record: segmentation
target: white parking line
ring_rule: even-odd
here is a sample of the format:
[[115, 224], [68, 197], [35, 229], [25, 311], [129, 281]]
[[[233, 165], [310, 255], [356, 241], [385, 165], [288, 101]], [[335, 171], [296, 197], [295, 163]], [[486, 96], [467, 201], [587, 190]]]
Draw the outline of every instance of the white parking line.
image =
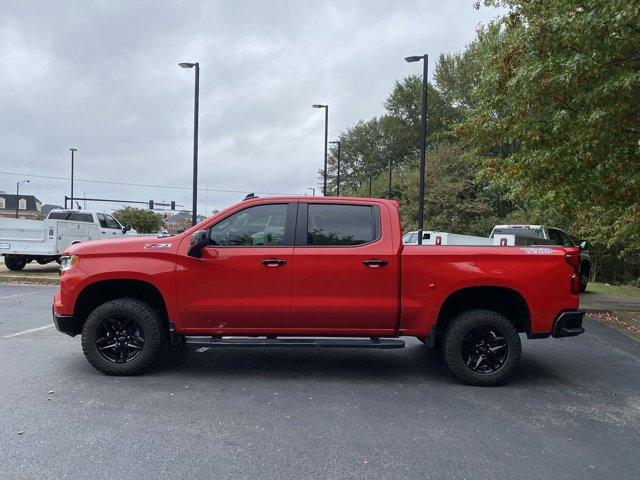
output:
[[50, 328], [54, 326], [53, 324], [48, 324], [50, 325], [47, 325], [22, 331], [7, 335], [4, 335], [3, 338], [9, 338], [23, 335], [43, 330]]

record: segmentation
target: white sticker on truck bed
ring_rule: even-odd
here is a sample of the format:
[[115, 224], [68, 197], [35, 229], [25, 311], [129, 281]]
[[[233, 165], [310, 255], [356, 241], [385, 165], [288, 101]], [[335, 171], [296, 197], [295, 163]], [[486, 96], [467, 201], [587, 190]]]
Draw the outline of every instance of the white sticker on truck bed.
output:
[[522, 250], [527, 254], [535, 254], [540, 255], [549, 254], [553, 253], [553, 249], [549, 248], [531, 247], [522, 248]]

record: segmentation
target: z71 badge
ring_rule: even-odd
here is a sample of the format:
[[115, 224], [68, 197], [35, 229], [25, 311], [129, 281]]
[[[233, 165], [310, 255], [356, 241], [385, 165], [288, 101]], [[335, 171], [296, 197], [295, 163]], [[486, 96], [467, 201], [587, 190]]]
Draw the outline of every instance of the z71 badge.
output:
[[144, 249], [164, 249], [171, 248], [172, 244], [173, 243], [147, 243], [144, 245]]

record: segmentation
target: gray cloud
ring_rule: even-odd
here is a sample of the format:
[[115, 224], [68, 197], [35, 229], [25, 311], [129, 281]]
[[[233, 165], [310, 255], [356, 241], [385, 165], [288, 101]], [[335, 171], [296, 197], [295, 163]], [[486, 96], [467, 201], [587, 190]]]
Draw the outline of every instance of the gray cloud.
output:
[[[382, 112], [382, 102], [396, 80], [417, 70], [401, 60], [408, 54], [456, 52], [473, 39], [476, 26], [498, 14], [490, 9], [475, 10], [469, 0], [453, 2], [424, 1], [376, 2], [181, 2], [4, 2], [0, 23], [0, 171], [68, 177], [69, 173], [69, 145], [78, 147], [76, 178], [189, 187], [191, 179], [193, 72], [178, 68], [178, 61], [201, 62], [200, 185], [220, 189], [300, 193], [317, 184], [316, 172], [323, 162], [323, 114], [310, 106], [318, 102], [330, 104], [330, 136], [334, 136], [360, 118], [365, 119]], [[76, 191], [90, 196], [162, 201], [174, 199], [189, 207], [190, 191], [77, 182]], [[47, 203], [59, 203], [68, 191], [68, 182], [35, 178], [23, 188]], [[240, 199], [241, 193], [208, 192], [206, 210], [223, 207]], [[13, 191], [18, 176], [0, 175], [0, 190]], [[200, 193], [199, 211], [205, 210], [205, 193]]]

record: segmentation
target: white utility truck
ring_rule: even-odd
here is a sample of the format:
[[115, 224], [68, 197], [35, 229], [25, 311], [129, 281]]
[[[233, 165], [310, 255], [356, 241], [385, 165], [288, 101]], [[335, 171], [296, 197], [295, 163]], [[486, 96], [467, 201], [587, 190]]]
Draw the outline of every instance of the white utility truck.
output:
[[[468, 235], [456, 234], [447, 232], [431, 231], [423, 231], [423, 245], [430, 245], [487, 246], [512, 246], [516, 244], [516, 239], [514, 235], [508, 234], [503, 234], [497, 235], [491, 238]], [[402, 238], [405, 245], [418, 245], [418, 231], [412, 231], [404, 234]]]
[[6, 218], [0, 219], [0, 255], [4, 256], [4, 261], [7, 268], [14, 271], [22, 270], [30, 261], [35, 261], [42, 265], [54, 261], [58, 261], [66, 248], [73, 244], [86, 241], [110, 238], [126, 234], [129, 229], [122, 226], [113, 216], [106, 213], [74, 210], [61, 210], [57, 209], [51, 211], [44, 220], [35, 220]]

